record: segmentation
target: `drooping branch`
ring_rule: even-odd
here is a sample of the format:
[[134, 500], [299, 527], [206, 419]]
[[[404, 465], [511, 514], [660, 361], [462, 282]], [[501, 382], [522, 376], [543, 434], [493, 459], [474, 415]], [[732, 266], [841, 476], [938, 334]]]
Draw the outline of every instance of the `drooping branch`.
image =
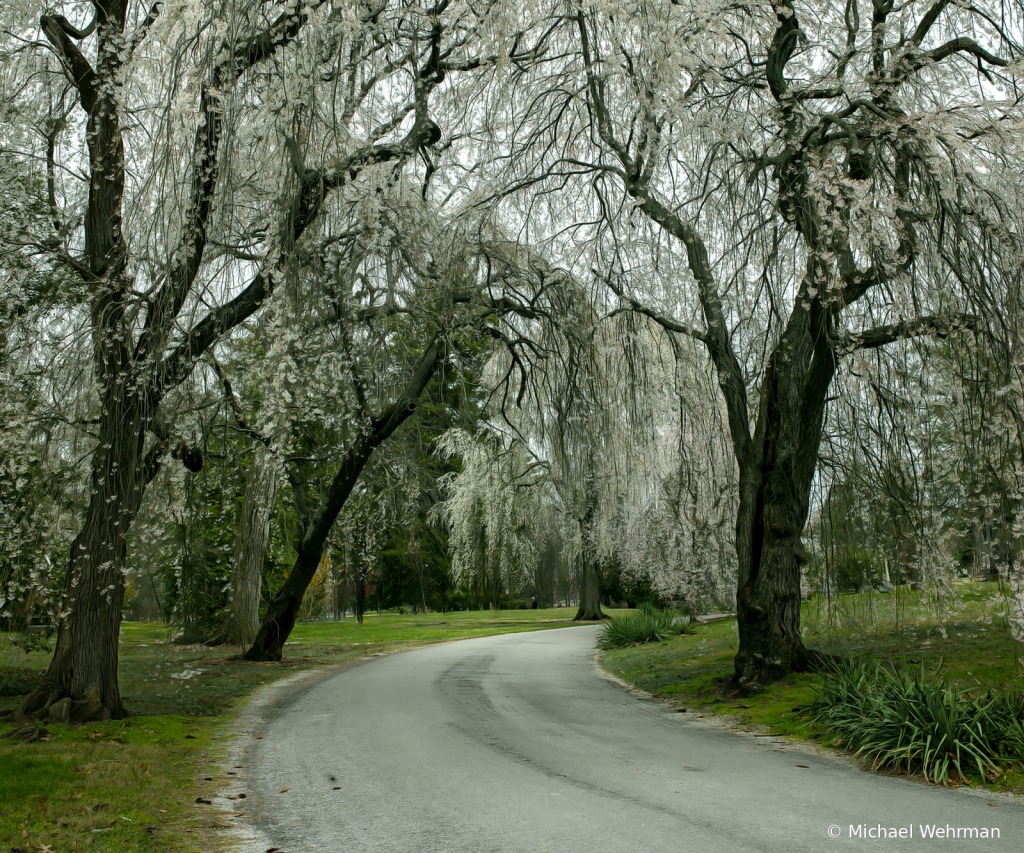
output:
[[[611, 150], [622, 165], [624, 188], [648, 217], [684, 246], [689, 268], [697, 283], [706, 326], [702, 339], [716, 368], [726, 400], [732, 438], [738, 459], [745, 458], [751, 438], [746, 386], [738, 360], [733, 350], [723, 307], [714, 279], [706, 245], [694, 226], [680, 214], [669, 209], [655, 196], [650, 187], [651, 173], [638, 169], [626, 145], [616, 138], [605, 98], [604, 85], [591, 57], [589, 37], [582, 11], [577, 18], [581, 47], [588, 83], [589, 105], [596, 116], [599, 137]], [[658, 320], [652, 308], [651, 319]]]
[[[308, 170], [294, 196], [281, 230], [293, 243], [299, 240], [321, 210], [328, 193], [357, 177], [362, 170], [371, 165], [391, 161], [399, 161], [414, 155], [419, 143], [419, 136], [428, 129], [417, 123], [403, 141], [397, 143], [366, 146], [353, 153], [340, 165], [329, 171]], [[262, 270], [235, 298], [209, 312], [162, 361], [158, 371], [157, 388], [159, 393], [181, 382], [195, 363], [225, 332], [239, 324], [258, 310], [274, 290], [273, 275]], [[289, 261], [289, 254], [283, 253], [277, 260], [276, 269], [283, 270]]]

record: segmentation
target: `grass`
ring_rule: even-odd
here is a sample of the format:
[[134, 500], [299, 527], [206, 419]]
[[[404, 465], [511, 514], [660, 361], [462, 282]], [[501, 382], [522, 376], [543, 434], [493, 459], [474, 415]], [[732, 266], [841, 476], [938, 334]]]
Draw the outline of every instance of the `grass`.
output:
[[[1024, 686], [1024, 674], [1018, 660], [1023, 652], [1000, 621], [990, 624], [992, 611], [998, 604], [998, 590], [989, 584], [973, 584], [957, 589], [957, 600], [937, 606], [933, 596], [902, 590], [896, 603], [876, 593], [845, 596], [830, 613], [818, 599], [803, 603], [802, 613], [805, 641], [809, 646], [894, 667], [924, 665], [929, 674], [939, 669], [949, 686], [971, 701], [993, 690]], [[736, 725], [839, 747], [820, 724], [813, 723], [807, 711], [816, 700], [821, 683], [816, 676], [796, 673], [770, 686], [763, 694], [749, 697], [723, 692], [723, 686], [732, 674], [737, 644], [736, 622], [732, 620], [701, 626], [696, 635], [670, 639], [665, 642], [601, 652], [601, 665], [620, 678], [695, 715], [709, 717], [728, 716]], [[992, 789], [1024, 795], [1024, 773], [1018, 764], [986, 784]]]
[[135, 717], [126, 728], [123, 721], [77, 727], [48, 726], [53, 735], [51, 741], [0, 746], [0, 842], [13, 850], [95, 851], [116, 850], [132, 853], [155, 850], [192, 850], [200, 846], [207, 848], [222, 815], [198, 810], [194, 798], [211, 793], [214, 783], [197, 776], [197, 769], [213, 771], [208, 761], [215, 747], [218, 731], [206, 721], [165, 717]]
[[[302, 669], [350, 663], [376, 655], [456, 639], [564, 627], [575, 613], [575, 607], [522, 611], [494, 611], [420, 615], [368, 614], [361, 626], [353, 619], [297, 625], [280, 663], [251, 663], [235, 659], [238, 649], [172, 645], [170, 630], [154, 623], [126, 623], [122, 626], [119, 675], [123, 700], [132, 715], [128, 720], [74, 727], [45, 724], [53, 738], [29, 744], [0, 740], [0, 850], [113, 853], [160, 850], [169, 853], [222, 849], [227, 845], [217, 829], [230, 825], [230, 815], [195, 801], [216, 791], [222, 755], [234, 712], [255, 689]], [[0, 717], [0, 732], [14, 726], [10, 713], [38, 681], [50, 660], [47, 650], [27, 653], [5, 640], [0, 641]]]

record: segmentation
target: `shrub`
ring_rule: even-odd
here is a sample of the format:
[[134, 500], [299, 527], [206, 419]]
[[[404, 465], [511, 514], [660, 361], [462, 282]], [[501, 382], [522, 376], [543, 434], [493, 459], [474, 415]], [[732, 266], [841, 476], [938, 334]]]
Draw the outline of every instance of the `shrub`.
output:
[[923, 665], [917, 670], [899, 669], [892, 673], [876, 664], [843, 662], [824, 675], [817, 700], [811, 708], [811, 716], [836, 738], [835, 742], [870, 760], [873, 767], [906, 771], [920, 769], [926, 780], [940, 784], [963, 781], [968, 773], [976, 769], [981, 778], [993, 778], [1001, 772], [999, 761], [1024, 759], [1024, 697], [1016, 693], [991, 691], [985, 696], [974, 700], [947, 685], [937, 674], [927, 677]]
[[597, 648], [606, 649], [661, 641], [673, 636], [695, 633], [696, 627], [688, 617], [677, 617], [670, 611], [647, 607], [605, 623], [597, 640]]

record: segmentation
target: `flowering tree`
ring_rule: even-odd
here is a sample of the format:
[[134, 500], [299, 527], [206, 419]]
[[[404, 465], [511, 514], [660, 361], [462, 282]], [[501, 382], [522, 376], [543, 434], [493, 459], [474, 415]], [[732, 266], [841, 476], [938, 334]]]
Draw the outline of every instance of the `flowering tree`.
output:
[[[566, 82], [547, 91], [565, 104], [557, 138], [569, 141], [550, 170], [588, 174], [598, 199], [609, 286], [631, 307], [674, 333], [701, 341], [716, 372], [727, 411], [740, 484], [736, 528], [739, 645], [735, 673], [737, 687], [751, 691], [789, 671], [817, 663], [800, 638], [800, 567], [805, 558], [802, 541], [828, 394], [840, 358], [906, 337], [947, 334], [955, 326], [999, 325], [1002, 306], [1015, 305], [1022, 208], [1011, 176], [1021, 165], [1022, 117], [1019, 98], [1020, 17], [1008, 4], [996, 15], [946, 2], [794, 3], [787, 0], [770, 5], [675, 2], [581, 8], [576, 13], [577, 61], [560, 71]], [[572, 115], [569, 91], [582, 91], [582, 110]]]
[[[517, 51], [501, 15], [479, 17], [475, 9], [443, 0], [427, 10], [411, 2], [304, 3], [171, 3], [97, 2], [70, 4], [36, 20], [31, 4], [4, 7], [3, 102], [16, 104], [15, 125], [4, 130], [15, 166], [38, 176], [48, 217], [22, 217], [11, 249], [59, 269], [73, 283], [77, 302], [71, 316], [89, 367], [87, 377], [96, 415], [88, 507], [68, 560], [56, 650], [45, 680], [22, 704], [20, 715], [79, 721], [124, 716], [117, 680], [117, 637], [124, 587], [125, 535], [169, 446], [169, 434], [160, 428], [162, 406], [219, 340], [254, 314], [333, 237], [326, 228], [375, 220], [375, 193], [442, 138], [429, 113], [430, 98], [451, 72], [469, 71]], [[352, 459], [363, 459], [412, 410], [416, 383], [368, 431], [366, 444]], [[426, 376], [443, 355], [439, 338], [423, 349], [419, 375]], [[260, 647], [279, 651], [285, 629]], [[195, 467], [200, 459], [182, 450], [178, 455]]]

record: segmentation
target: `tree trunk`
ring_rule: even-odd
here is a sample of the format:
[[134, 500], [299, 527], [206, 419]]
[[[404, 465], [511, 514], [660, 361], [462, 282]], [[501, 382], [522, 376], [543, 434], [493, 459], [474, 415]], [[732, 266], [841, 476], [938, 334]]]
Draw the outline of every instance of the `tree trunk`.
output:
[[579, 603], [579, 608], [572, 621], [595, 621], [609, 618], [601, 610], [600, 602], [602, 574], [597, 562], [582, 556]]
[[801, 567], [806, 558], [801, 536], [809, 514], [810, 492], [818, 457], [826, 395], [835, 367], [834, 354], [816, 345], [810, 333], [811, 313], [797, 306], [783, 336], [773, 352], [762, 384], [758, 423], [753, 440], [746, 445], [747, 455], [740, 458], [740, 497], [737, 521], [737, 551], [739, 571], [737, 590], [738, 651], [735, 660], [734, 684], [744, 693], [755, 691], [793, 671], [805, 670], [819, 665], [825, 656], [807, 649], [802, 642], [800, 625], [801, 589]]
[[142, 455], [146, 423], [144, 403], [128, 391], [105, 393], [98, 445], [93, 457], [91, 496], [82, 530], [71, 545], [54, 654], [41, 684], [24, 699], [15, 716], [19, 722], [46, 717], [55, 722], [83, 722], [126, 717], [117, 679], [119, 629], [124, 592], [124, 571], [127, 553], [126, 534], [139, 509], [145, 484]]
[[362, 624], [365, 611], [366, 585], [366, 577], [361, 569], [357, 569], [355, 576], [355, 613], [358, 624]]
[[311, 517], [306, 527], [295, 564], [284, 585], [271, 601], [255, 640], [244, 656], [248, 661], [281, 661], [284, 644], [294, 626], [305, 591], [317, 571], [330, 530], [375, 448], [389, 437], [415, 410], [417, 401], [440, 362], [443, 352], [440, 342], [436, 337], [423, 353], [407, 386], [381, 419], [374, 419], [372, 432], [362, 434], [349, 451], [334, 478], [318, 510]]
[[259, 608], [263, 567], [269, 540], [270, 525], [276, 498], [277, 484], [277, 467], [267, 446], [257, 442], [245, 489], [235, 544], [228, 597], [219, 629], [213, 637], [207, 640], [207, 645], [228, 644], [246, 646], [255, 639], [259, 626]]
[[[329, 532], [376, 445], [367, 437], [362, 437], [341, 466], [332, 483], [323, 504], [311, 519], [303, 537], [296, 561], [282, 588], [271, 601], [253, 644], [245, 654], [246, 660], [257, 661], [280, 660], [283, 653], [283, 645], [294, 626], [305, 591], [318, 569]], [[361, 618], [361, 607], [357, 604], [357, 615]], [[357, 602], [359, 594], [357, 580]]]

